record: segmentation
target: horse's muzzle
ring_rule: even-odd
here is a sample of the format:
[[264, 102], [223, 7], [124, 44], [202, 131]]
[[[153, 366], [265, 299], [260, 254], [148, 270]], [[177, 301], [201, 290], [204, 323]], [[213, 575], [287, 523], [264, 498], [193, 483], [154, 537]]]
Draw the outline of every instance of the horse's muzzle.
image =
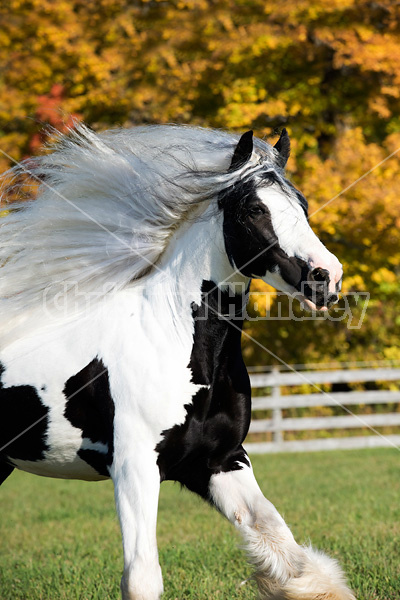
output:
[[338, 293], [340, 290], [341, 281], [336, 284], [336, 292], [329, 291], [330, 283], [330, 275], [328, 270], [320, 267], [317, 267], [308, 272], [307, 280], [303, 285], [303, 293], [306, 299], [310, 300], [319, 310], [324, 307], [328, 308], [339, 301]]

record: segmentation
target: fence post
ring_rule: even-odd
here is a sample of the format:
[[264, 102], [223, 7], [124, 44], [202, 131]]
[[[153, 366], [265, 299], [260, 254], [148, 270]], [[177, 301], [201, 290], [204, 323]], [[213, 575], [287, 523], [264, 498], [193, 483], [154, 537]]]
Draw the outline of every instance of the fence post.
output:
[[[281, 408], [274, 408], [272, 414], [273, 436], [273, 442], [279, 446], [283, 440], [282, 428], [282, 412]], [[272, 391], [271, 395], [275, 400], [281, 396], [280, 387], [279, 383], [272, 386]], [[275, 365], [272, 369], [272, 373], [277, 376], [279, 375], [279, 367]]]

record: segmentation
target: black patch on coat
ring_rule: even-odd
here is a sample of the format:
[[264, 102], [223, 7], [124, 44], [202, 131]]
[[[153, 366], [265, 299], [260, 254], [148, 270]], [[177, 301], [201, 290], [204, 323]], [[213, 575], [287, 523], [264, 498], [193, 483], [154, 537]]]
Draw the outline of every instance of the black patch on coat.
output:
[[0, 461], [5, 462], [14, 459], [34, 461], [38, 461], [44, 458], [44, 454], [48, 447], [46, 443], [46, 433], [48, 425], [48, 408], [44, 406], [36, 389], [29, 385], [24, 385], [5, 387], [1, 380], [2, 376], [5, 371], [4, 366], [0, 364], [0, 405], [1, 410], [0, 427]]
[[[307, 283], [310, 269], [306, 262], [301, 258], [294, 256], [289, 257], [279, 244], [279, 240], [274, 230], [270, 211], [258, 196], [256, 183], [252, 179], [237, 183], [227, 194], [220, 198], [219, 205], [224, 211], [223, 231], [226, 251], [232, 266], [248, 277], [264, 277], [267, 272], [273, 273], [277, 271], [285, 282], [292, 286], [299, 292], [310, 298], [319, 306], [324, 306], [327, 302], [326, 286], [317, 290], [315, 285], [311, 286]], [[274, 172], [267, 172], [261, 176], [262, 185], [275, 184], [282, 185], [282, 182]], [[296, 194], [299, 203], [307, 216], [307, 203], [303, 195], [289, 184]]]
[[247, 457], [242, 445], [249, 428], [251, 413], [250, 386], [248, 374], [242, 358], [240, 341], [243, 319], [239, 317], [232, 322], [221, 316], [233, 311], [239, 314], [246, 299], [246, 295], [233, 297], [225, 292], [221, 292], [212, 281], [204, 281], [202, 287], [202, 302], [200, 307], [192, 306], [192, 311], [195, 327], [193, 345], [189, 367], [192, 371], [192, 382], [209, 387], [200, 388], [194, 396], [191, 403], [185, 406], [187, 415], [184, 423], [163, 432], [163, 438], [156, 448], [158, 454], [158, 464], [162, 480], [176, 480], [207, 500], [210, 477], [216, 473], [242, 469], [238, 462], [249, 464]]
[[63, 392], [67, 400], [64, 415], [73, 426], [81, 430], [83, 438], [89, 438], [93, 443], [100, 442], [108, 446], [108, 452], [104, 453], [89, 449], [82, 449], [78, 451], [78, 455], [101, 475], [109, 477], [109, 468], [113, 460], [113, 441], [114, 403], [110, 392], [108, 371], [101, 360], [95, 359], [66, 382]]
[[14, 467], [6, 463], [0, 463], [0, 485], [4, 482], [7, 477], [11, 474], [14, 469]]
[[224, 200], [222, 206], [224, 213], [223, 229], [226, 251], [232, 266], [248, 277], [257, 276], [264, 276], [267, 271], [272, 271], [277, 264], [276, 253], [279, 249], [279, 243], [273, 227], [270, 213], [258, 196], [254, 182], [248, 181], [236, 184]]
[[[282, 278], [300, 291], [301, 283], [306, 278], [307, 264], [296, 257], [289, 257], [279, 245], [279, 241], [273, 227], [271, 215], [268, 209], [257, 194], [257, 187], [252, 179], [244, 182], [240, 182], [232, 188], [228, 196], [224, 197], [220, 204], [224, 212], [224, 221], [223, 226], [225, 246], [231, 264], [247, 277], [264, 277], [267, 271], [272, 272], [278, 267]], [[263, 180], [263, 186], [278, 182], [275, 173], [266, 173]]]

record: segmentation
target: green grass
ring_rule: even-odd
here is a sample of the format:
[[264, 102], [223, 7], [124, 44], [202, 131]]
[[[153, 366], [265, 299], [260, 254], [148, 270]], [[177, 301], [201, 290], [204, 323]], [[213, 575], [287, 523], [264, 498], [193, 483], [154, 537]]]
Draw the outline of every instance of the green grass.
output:
[[[284, 516], [299, 542], [309, 541], [338, 559], [346, 570], [358, 600], [399, 600], [400, 593], [400, 453], [393, 449], [370, 450], [252, 457], [254, 468], [262, 490]], [[15, 471], [0, 490], [0, 600], [75, 600], [119, 598], [119, 584], [122, 568], [122, 553], [119, 529], [114, 507], [111, 482], [91, 483], [45, 479]], [[233, 528], [222, 517], [193, 495], [181, 490], [177, 484], [162, 484], [159, 512], [158, 533], [160, 557], [165, 587], [164, 600], [255, 599], [253, 583], [239, 586], [250, 574]]]

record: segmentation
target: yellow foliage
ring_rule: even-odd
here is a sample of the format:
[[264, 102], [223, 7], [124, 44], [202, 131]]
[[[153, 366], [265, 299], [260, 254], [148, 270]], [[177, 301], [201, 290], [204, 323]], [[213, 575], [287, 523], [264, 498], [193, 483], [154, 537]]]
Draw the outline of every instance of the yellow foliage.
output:
[[385, 267], [382, 267], [376, 271], [372, 273], [371, 278], [373, 282], [380, 283], [385, 282], [394, 283], [397, 281], [397, 277], [396, 277], [395, 273], [394, 273]]
[[276, 297], [276, 290], [261, 280], [253, 280], [251, 288], [250, 301], [252, 309], [256, 314], [260, 316], [265, 317], [271, 309], [273, 302]]
[[[96, 130], [110, 126], [160, 122], [180, 122], [242, 131], [251, 127], [257, 135], [274, 141], [283, 126], [289, 130], [292, 140], [292, 152], [287, 171], [309, 200], [311, 226], [344, 264], [344, 289], [350, 292], [367, 290], [373, 299], [362, 330], [348, 330], [343, 322], [271, 322], [256, 332], [268, 330], [273, 351], [291, 362], [309, 360], [356, 358], [388, 353], [398, 344], [399, 285], [400, 263], [400, 180], [399, 176], [400, 136], [400, 7], [390, 0], [286, 0], [280, 3], [275, 0], [143, 0], [137, 3], [126, 0], [12, 0], [0, 6], [0, 63], [0, 150], [0, 169], [8, 167], [7, 154], [18, 160], [38, 150], [45, 137], [41, 131], [45, 124], [63, 128], [70, 114], [77, 114]], [[273, 305], [273, 294], [256, 283], [253, 299], [259, 313], [266, 316]], [[273, 360], [263, 354], [245, 349], [254, 361]]]

